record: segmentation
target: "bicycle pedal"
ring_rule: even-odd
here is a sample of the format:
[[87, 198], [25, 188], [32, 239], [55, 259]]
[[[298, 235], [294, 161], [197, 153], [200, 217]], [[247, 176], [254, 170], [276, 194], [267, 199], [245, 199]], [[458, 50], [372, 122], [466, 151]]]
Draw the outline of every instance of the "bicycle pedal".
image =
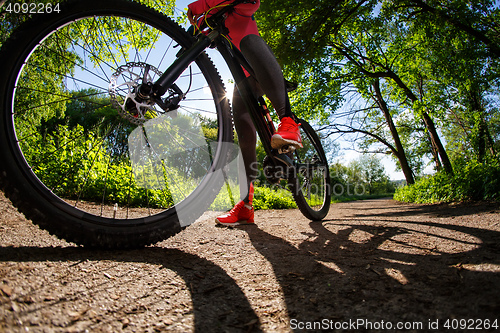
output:
[[282, 154], [293, 153], [293, 152], [296, 148], [295, 146], [291, 145], [284, 145], [278, 149], [278, 154]]

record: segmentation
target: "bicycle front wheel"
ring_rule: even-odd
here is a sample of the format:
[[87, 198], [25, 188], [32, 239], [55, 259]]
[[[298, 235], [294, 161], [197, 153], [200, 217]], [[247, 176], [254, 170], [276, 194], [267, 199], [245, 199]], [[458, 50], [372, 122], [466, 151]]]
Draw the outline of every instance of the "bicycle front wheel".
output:
[[148, 7], [126, 0], [88, 0], [62, 2], [56, 12], [37, 17], [21, 26], [2, 47], [0, 58], [4, 74], [0, 80], [0, 133], [0, 185], [14, 205], [29, 218], [55, 235], [78, 244], [110, 248], [138, 247], [156, 242], [174, 234], [194, 221], [214, 199], [222, 184], [220, 170], [226, 163], [232, 142], [232, 124], [230, 108], [220, 76], [205, 53], [198, 57], [167, 92], [162, 107], [138, 94], [139, 84], [152, 84], [182, 51], [192, 45], [193, 39], [187, 32], [166, 16]]
[[289, 184], [292, 195], [300, 211], [308, 218], [314, 221], [323, 219], [327, 214], [329, 210], [331, 201], [331, 190], [329, 168], [325, 153], [320, 140], [317, 134], [311, 126], [304, 120], [299, 119], [303, 148], [295, 150], [294, 154], [295, 164], [295, 173], [289, 177]]

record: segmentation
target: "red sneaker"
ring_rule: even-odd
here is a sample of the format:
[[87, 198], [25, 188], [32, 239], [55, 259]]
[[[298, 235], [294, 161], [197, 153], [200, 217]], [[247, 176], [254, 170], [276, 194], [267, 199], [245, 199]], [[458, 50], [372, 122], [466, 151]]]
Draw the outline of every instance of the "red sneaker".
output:
[[303, 148], [299, 128], [300, 124], [297, 124], [292, 118], [288, 117], [283, 117], [279, 125], [277, 132], [272, 136], [271, 141], [271, 148], [277, 149], [283, 146], [288, 145], [292, 145], [298, 148]]
[[245, 224], [254, 224], [254, 211], [253, 207], [249, 208], [244, 201], [239, 201], [228, 213], [218, 217], [215, 219], [216, 223], [228, 226], [240, 225]]

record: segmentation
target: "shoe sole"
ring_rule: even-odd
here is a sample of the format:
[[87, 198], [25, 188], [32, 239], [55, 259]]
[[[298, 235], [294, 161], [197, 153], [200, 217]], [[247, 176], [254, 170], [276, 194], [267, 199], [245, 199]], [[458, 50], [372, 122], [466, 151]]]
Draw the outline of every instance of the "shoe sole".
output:
[[273, 149], [277, 149], [282, 147], [283, 146], [288, 145], [292, 145], [297, 148], [303, 148], [303, 145], [299, 142], [293, 140], [285, 139], [278, 135], [274, 135], [271, 140], [271, 146]]
[[248, 220], [240, 221], [232, 223], [228, 223], [220, 222], [216, 217], [215, 222], [218, 224], [226, 226], [232, 226], [247, 225], [251, 225], [256, 224], [252, 221], [253, 222], [248, 222]]

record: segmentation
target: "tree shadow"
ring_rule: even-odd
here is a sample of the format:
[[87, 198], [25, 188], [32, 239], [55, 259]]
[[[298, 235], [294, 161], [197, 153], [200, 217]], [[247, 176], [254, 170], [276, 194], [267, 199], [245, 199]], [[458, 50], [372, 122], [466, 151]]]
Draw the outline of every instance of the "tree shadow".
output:
[[[211, 262], [198, 256], [175, 249], [170, 249], [150, 247], [138, 250], [124, 251], [100, 251], [90, 250], [79, 247], [0, 247], [0, 261], [27, 262], [43, 262], [47, 261], [54, 262], [75, 261], [79, 262], [108, 260], [115, 262], [136, 262], [159, 265], [176, 273], [183, 279], [190, 293], [193, 306], [194, 318], [194, 331], [198, 332], [217, 331], [221, 328], [229, 329], [234, 332], [261, 332], [259, 319], [241, 289], [236, 283], [223, 269]], [[172, 281], [163, 281], [166, 285]], [[104, 288], [103, 285], [95, 288]], [[53, 306], [50, 302], [47, 307]]]
[[[412, 220], [411, 216], [457, 216], [456, 207], [439, 205], [407, 207], [396, 212], [377, 208], [376, 214], [359, 206], [353, 215], [327, 219], [322, 222], [310, 222], [301, 232], [294, 228], [291, 236], [284, 230], [272, 230], [271, 223], [238, 228], [247, 233], [253, 247], [270, 263], [282, 291], [291, 330], [300, 330], [298, 323], [331, 321], [335, 323], [361, 319], [377, 322], [384, 321], [422, 323], [413, 331], [425, 331], [430, 321], [438, 319], [443, 323], [446, 318], [479, 318], [496, 319], [500, 310], [500, 232], [469, 226], [431, 221]], [[77, 247], [0, 247], [0, 260], [19, 262], [69, 262], [103, 261], [143, 263], [159, 265], [178, 274], [188, 288], [193, 306], [194, 330], [206, 332], [228, 330], [232, 332], [262, 331], [263, 322], [236, 281], [223, 269], [209, 260], [179, 250], [154, 247], [130, 251], [95, 251]], [[477, 207], [476, 212], [490, 212], [499, 206]], [[357, 327], [360, 332], [370, 327]], [[53, 303], [48, 302], [45, 306], [50, 307]]]
[[[412, 204], [400, 203], [396, 201], [392, 201], [392, 204], [377, 209], [383, 212], [374, 214], [372, 213], [366, 214], [360, 213], [351, 215], [354, 217], [368, 217], [381, 216], [386, 217], [423, 215], [437, 217], [450, 217], [465, 216], [484, 213], [497, 211], [500, 212], [500, 203], [496, 202], [473, 202], [451, 203], [423, 204]], [[356, 210], [360, 212], [372, 210], [371, 208], [357, 207]], [[394, 208], [399, 208], [404, 205], [404, 211], [398, 210], [394, 212]], [[393, 212], [385, 212], [390, 210]]]
[[[496, 319], [500, 310], [500, 289], [500, 232], [463, 226], [426, 222], [390, 220], [391, 214], [378, 214], [378, 219], [369, 214], [360, 219], [343, 218], [309, 223], [312, 232], [303, 232], [307, 239], [297, 244], [256, 227], [243, 229], [248, 233], [253, 245], [272, 265], [276, 276], [282, 287], [289, 316], [293, 323], [322, 322], [326, 320], [341, 322], [365, 318], [374, 321], [412, 321], [423, 326], [416, 329], [428, 329], [429, 320], [452, 318], [481, 318]], [[411, 214], [434, 213], [423, 207], [414, 210]], [[424, 246], [414, 240], [422, 237]], [[435, 210], [450, 215], [439, 207]], [[323, 329], [333, 326], [317, 326]]]

